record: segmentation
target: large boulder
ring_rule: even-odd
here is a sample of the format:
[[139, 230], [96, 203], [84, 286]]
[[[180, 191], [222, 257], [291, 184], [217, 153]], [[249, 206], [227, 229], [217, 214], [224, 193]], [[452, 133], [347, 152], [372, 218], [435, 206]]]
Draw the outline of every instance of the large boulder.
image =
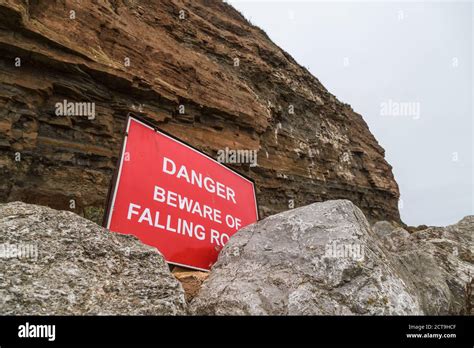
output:
[[391, 253], [391, 257], [401, 275], [407, 283], [413, 284], [425, 314], [434, 315], [459, 314], [468, 314], [469, 309], [467, 287], [474, 276], [474, 253], [473, 249], [474, 227], [474, 216], [467, 216], [456, 224], [445, 227], [430, 227], [424, 230], [417, 231], [411, 234], [399, 228], [395, 228], [381, 239], [385, 246]]
[[224, 248], [200, 292], [191, 303], [191, 311], [196, 314], [239, 315], [329, 315], [352, 314], [422, 314], [421, 305], [411, 284], [405, 282], [390, 260], [389, 252], [384, 249], [378, 237], [371, 229], [363, 213], [348, 200], [336, 200], [322, 203], [316, 203], [272, 216], [241, 230], [233, 236]]
[[45, 207], [16, 202], [0, 205], [0, 315], [73, 315], [90, 314], [111, 315], [115, 314], [130, 315], [169, 315], [184, 314], [186, 310], [185, 296], [181, 285], [171, 274], [163, 258], [156, 249], [144, 245], [134, 237], [112, 233], [73, 213], [65, 211], [58, 211]]

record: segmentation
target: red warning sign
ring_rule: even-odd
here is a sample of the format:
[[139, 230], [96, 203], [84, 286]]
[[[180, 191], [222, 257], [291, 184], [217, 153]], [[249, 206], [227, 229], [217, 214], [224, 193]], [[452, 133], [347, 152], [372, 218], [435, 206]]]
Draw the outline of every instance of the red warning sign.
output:
[[129, 117], [117, 175], [112, 188], [106, 219], [106, 227], [115, 232], [135, 235], [144, 243], [155, 247], [162, 253], [167, 262], [202, 270], [208, 270], [216, 260], [219, 252], [232, 235], [241, 228], [258, 220], [255, 190], [253, 182], [190, 146], [156, 129], [152, 126], [134, 117]]

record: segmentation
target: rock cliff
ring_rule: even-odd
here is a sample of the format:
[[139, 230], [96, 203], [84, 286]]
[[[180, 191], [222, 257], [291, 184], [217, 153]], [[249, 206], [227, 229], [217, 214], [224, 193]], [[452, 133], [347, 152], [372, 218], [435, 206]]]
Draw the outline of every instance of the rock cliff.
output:
[[[384, 152], [370, 132], [362, 117], [329, 93], [315, 77], [271, 41], [263, 31], [249, 23], [232, 7], [219, 1], [144, 0], [74, 1], [0, 0], [0, 201], [19, 200], [73, 211], [96, 221], [100, 218], [120, 148], [125, 118], [130, 111], [157, 123], [159, 127], [212, 155], [225, 148], [258, 151], [258, 166], [235, 165], [236, 169], [255, 179], [261, 217], [317, 201], [342, 198], [350, 200], [363, 210], [370, 220], [400, 220], [397, 205], [399, 193], [389, 165], [384, 159]], [[55, 104], [64, 102], [94, 103], [95, 117], [57, 116]]]

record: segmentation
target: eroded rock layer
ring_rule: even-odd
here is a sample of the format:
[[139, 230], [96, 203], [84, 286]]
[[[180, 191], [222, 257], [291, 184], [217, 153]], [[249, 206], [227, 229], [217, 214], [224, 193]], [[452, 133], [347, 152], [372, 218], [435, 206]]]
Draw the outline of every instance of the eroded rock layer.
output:
[[[255, 179], [261, 217], [317, 201], [341, 198], [349, 199], [364, 211], [370, 220], [400, 220], [397, 205], [399, 193], [389, 165], [384, 159], [384, 153], [361, 117], [347, 105], [340, 102], [323, 87], [320, 82], [268, 38], [264, 32], [250, 24], [232, 7], [219, 1], [141, 0], [77, 1], [67, 0], [42, 1], [0, 0], [0, 201], [18, 200], [71, 210], [99, 221], [120, 148], [126, 115], [131, 112], [155, 122], [163, 129], [214, 156], [220, 148], [258, 150], [258, 166], [235, 165], [236, 169]], [[95, 103], [95, 118], [56, 115], [55, 103], [65, 101]]]

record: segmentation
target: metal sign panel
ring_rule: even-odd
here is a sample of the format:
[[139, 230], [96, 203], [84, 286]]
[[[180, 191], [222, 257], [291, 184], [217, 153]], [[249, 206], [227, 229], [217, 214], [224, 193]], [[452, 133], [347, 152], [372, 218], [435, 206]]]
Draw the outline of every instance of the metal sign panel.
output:
[[254, 183], [248, 179], [194, 148], [145, 122], [134, 117], [128, 117], [126, 132], [117, 173], [112, 188], [105, 220], [107, 228], [114, 232], [135, 235], [144, 243], [155, 247], [161, 252], [167, 262], [200, 270], [208, 270], [216, 260], [219, 252], [231, 236], [241, 228], [258, 220], [258, 215]]

